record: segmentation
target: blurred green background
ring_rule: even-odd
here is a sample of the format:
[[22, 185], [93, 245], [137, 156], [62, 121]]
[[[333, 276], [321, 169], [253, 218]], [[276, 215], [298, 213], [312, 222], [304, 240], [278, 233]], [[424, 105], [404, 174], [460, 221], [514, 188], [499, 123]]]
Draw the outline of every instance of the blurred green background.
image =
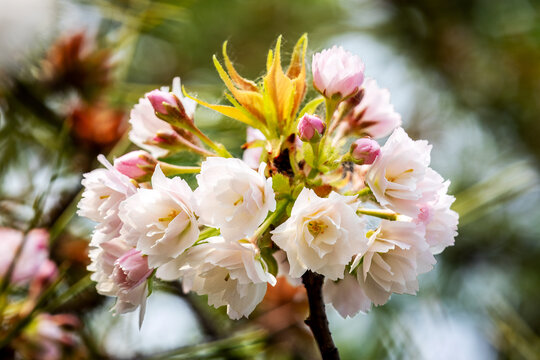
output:
[[[364, 58], [367, 75], [391, 91], [393, 102], [411, 136], [433, 142], [432, 167], [452, 181], [450, 192], [458, 197], [453, 208], [460, 213], [459, 235], [454, 246], [437, 257], [438, 264], [433, 272], [420, 277], [419, 296], [394, 295], [387, 305], [345, 321], [329, 308], [331, 326], [343, 359], [540, 359], [540, 184], [538, 174], [540, 159], [540, 1], [524, 0], [386, 1], [354, 0], [266, 0], [1, 0], [0, 5], [0, 226], [24, 228], [34, 216], [36, 199], [44, 196], [39, 226], [51, 228], [51, 250], [58, 264], [68, 259], [73, 269], [65, 278], [70, 285], [85, 275], [85, 247], [92, 225], [73, 215], [83, 173], [97, 166], [95, 158], [100, 152], [112, 157], [131, 149], [125, 134], [130, 109], [146, 91], [169, 84], [174, 76], [180, 76], [188, 91], [210, 101], [222, 101], [223, 87], [210, 59], [227, 39], [230, 55], [242, 75], [253, 79], [263, 75], [267, 49], [274, 45], [278, 35], [284, 35], [284, 52], [288, 54], [303, 32], [309, 33], [309, 55], [335, 43]], [[289, 338], [278, 335], [257, 319], [232, 324], [211, 309], [206, 315], [241, 337], [222, 344], [194, 347], [205, 340], [192, 307], [204, 307], [204, 300], [179, 297], [164, 287], [150, 297], [145, 324], [139, 333], [134, 314], [113, 318], [108, 311], [112, 303], [96, 296], [91, 285], [56, 310], [80, 315], [84, 325], [77, 331], [89, 358], [145, 358], [155, 356], [185, 358], [240, 358], [311, 359], [311, 344], [299, 324], [299, 332]], [[238, 155], [245, 138], [245, 127], [200, 108], [196, 117], [202, 128]], [[194, 159], [179, 157], [175, 161], [189, 163]]]

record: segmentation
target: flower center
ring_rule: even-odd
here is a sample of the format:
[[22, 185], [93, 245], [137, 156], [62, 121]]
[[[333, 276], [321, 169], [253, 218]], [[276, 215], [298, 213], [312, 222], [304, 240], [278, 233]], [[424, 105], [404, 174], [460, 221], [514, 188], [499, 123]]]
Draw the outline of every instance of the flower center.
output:
[[320, 234], [323, 234], [325, 230], [328, 226], [323, 222], [319, 220], [313, 220], [309, 222], [308, 223], [308, 229], [311, 234], [315, 237]]
[[173, 220], [180, 212], [178, 210], [174, 209], [172, 209], [166, 217], [159, 218], [158, 220], [161, 222], [169, 222]]
[[407, 169], [401, 173], [394, 176], [389, 176], [388, 175], [387, 180], [391, 182], [396, 182], [396, 180], [397, 178], [405, 175], [406, 174], [414, 172], [414, 169]]
[[236, 201], [235, 201], [233, 205], [236, 206], [242, 203], [243, 203], [244, 200], [243, 197], [241, 197]]

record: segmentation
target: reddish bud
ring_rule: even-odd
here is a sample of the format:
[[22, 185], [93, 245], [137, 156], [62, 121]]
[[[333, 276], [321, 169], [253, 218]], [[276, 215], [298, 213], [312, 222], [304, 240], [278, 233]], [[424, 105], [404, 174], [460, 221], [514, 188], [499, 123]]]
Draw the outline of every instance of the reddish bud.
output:
[[158, 90], [157, 89], [150, 92], [146, 95], [153, 107], [156, 112], [167, 116], [168, 112], [164, 104], [165, 103], [171, 106], [176, 107], [178, 106], [177, 99], [173, 93]]
[[351, 155], [353, 159], [357, 162], [361, 164], [368, 165], [372, 164], [380, 153], [380, 148], [379, 144], [375, 140], [368, 138], [362, 138], [355, 141], [351, 146]]
[[325, 124], [319, 117], [315, 115], [305, 114], [300, 120], [298, 126], [298, 132], [299, 136], [302, 141], [311, 142], [315, 142], [319, 141], [325, 130]]
[[137, 151], [133, 151], [122, 156], [114, 160], [114, 167], [121, 173], [135, 180], [140, 179], [152, 174], [155, 167], [157, 163], [156, 159], [146, 151], [139, 150]]

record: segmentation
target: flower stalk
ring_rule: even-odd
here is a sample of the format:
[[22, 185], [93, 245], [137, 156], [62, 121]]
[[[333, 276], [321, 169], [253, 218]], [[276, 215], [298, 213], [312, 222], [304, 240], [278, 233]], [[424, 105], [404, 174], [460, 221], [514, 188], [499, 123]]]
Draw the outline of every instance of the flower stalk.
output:
[[167, 177], [170, 177], [183, 174], [195, 174], [200, 172], [200, 167], [186, 166], [179, 166], [163, 162], [159, 162], [161, 169]]
[[357, 214], [361, 214], [371, 216], [377, 217], [382, 219], [394, 221], [398, 220], [399, 214], [390, 211], [373, 209], [371, 209], [361, 208], [357, 210]]

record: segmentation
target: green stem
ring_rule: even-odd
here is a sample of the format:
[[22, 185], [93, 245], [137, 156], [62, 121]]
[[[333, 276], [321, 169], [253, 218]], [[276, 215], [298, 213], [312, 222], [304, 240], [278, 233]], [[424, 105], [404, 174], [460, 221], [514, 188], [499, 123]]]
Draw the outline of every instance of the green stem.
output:
[[317, 170], [318, 170], [320, 154], [320, 143], [318, 142], [311, 143], [310, 141], [310, 145], [312, 149], [314, 156], [314, 169]]
[[370, 188], [366, 186], [366, 187], [359, 191], [356, 195], [359, 196], [366, 196], [371, 194], [372, 193]]
[[314, 166], [316, 170], [321, 163], [320, 160], [321, 154], [323, 153], [326, 145], [326, 141], [329, 135], [328, 129], [334, 112], [336, 108], [340, 101], [341, 100], [337, 100], [330, 98], [325, 99], [326, 113], [325, 123], [326, 125], [326, 130], [321, 139], [317, 144], [316, 148], [312, 145], [313, 150], [314, 154]]
[[197, 244], [205, 240], [210, 237], [217, 236], [220, 234], [220, 230], [216, 228], [208, 227], [199, 232], [199, 236], [195, 244]]
[[357, 210], [357, 214], [361, 214], [371, 216], [378, 217], [384, 219], [393, 221], [397, 220], [399, 215], [397, 213], [391, 212], [385, 210], [369, 209], [361, 208]]
[[160, 167], [166, 176], [172, 176], [184, 174], [190, 174], [199, 173], [201, 169], [200, 167], [186, 166], [179, 166], [160, 161], [159, 162]]
[[288, 151], [289, 149], [289, 161], [295, 175], [296, 176], [300, 174], [301, 172], [299, 168], [298, 164], [296, 160], [296, 150], [294, 144], [293, 146], [289, 146]]
[[277, 204], [276, 210], [270, 215], [267, 218], [259, 228], [257, 229], [252, 238], [256, 242], [257, 238], [264, 234], [268, 228], [272, 225], [275, 220], [280, 218], [285, 210], [289, 202], [289, 200], [284, 200]]
[[340, 101], [329, 98], [328, 97], [325, 101], [326, 109], [326, 119], [325, 119], [327, 127], [330, 125], [330, 122], [334, 113], [336, 108]]
[[213, 141], [207, 136], [198, 128], [195, 126], [193, 126], [193, 129], [190, 129], [202, 142], [208, 146], [213, 150], [219, 155], [223, 157], [229, 158], [233, 157], [222, 144], [218, 144]]
[[45, 311], [49, 312], [55, 310], [69, 301], [74, 297], [85, 290], [93, 283], [90, 278], [90, 274], [88, 274], [82, 278], [70, 287], [63, 293], [52, 301], [49, 305], [45, 307]]

